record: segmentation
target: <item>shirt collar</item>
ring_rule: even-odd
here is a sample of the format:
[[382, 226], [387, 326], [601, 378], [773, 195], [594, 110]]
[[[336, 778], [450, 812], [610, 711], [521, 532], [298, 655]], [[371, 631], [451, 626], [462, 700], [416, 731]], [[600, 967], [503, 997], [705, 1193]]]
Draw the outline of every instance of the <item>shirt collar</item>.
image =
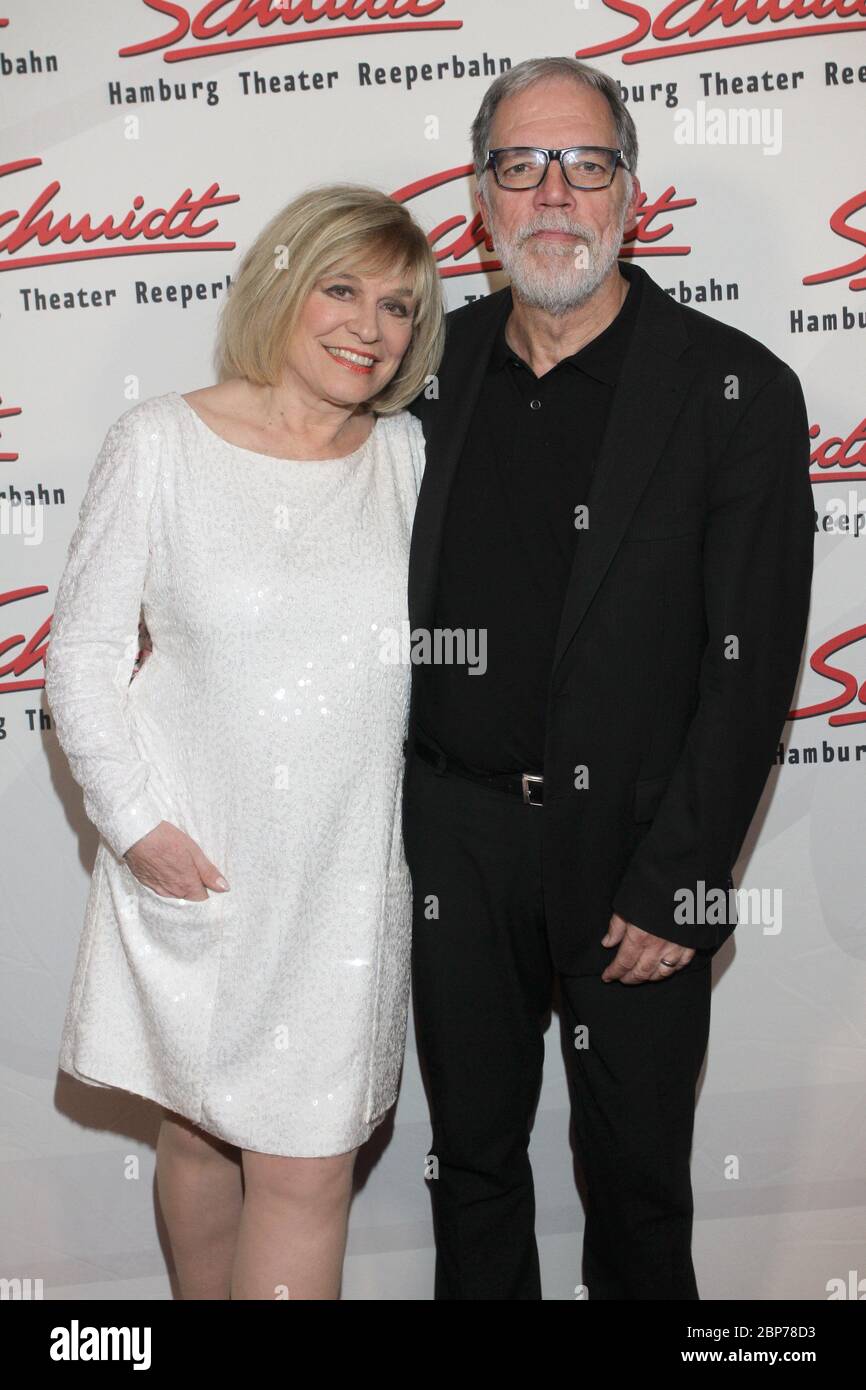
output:
[[[634, 325], [641, 294], [642, 284], [640, 276], [634, 274], [634, 269], [629, 263], [619, 262], [619, 270], [630, 283], [627, 295], [616, 317], [599, 335], [573, 354], [560, 360], [552, 370], [565, 366], [580, 371], [601, 382], [613, 386], [617, 383], [629, 336]], [[489, 370], [500, 370], [510, 363], [531, 370], [509, 345], [505, 336], [506, 314], [500, 323], [494, 342], [489, 365]]]

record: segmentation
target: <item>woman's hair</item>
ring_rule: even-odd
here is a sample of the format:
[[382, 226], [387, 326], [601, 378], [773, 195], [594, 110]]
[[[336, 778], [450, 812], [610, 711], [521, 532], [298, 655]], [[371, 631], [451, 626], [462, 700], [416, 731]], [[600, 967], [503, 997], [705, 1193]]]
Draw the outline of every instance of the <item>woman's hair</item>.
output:
[[402, 204], [373, 188], [348, 184], [333, 184], [306, 191], [283, 208], [267, 224], [246, 253], [220, 314], [217, 349], [220, 379], [238, 376], [264, 386], [278, 382], [284, 353], [306, 299], [318, 279], [339, 265], [355, 274], [406, 274], [416, 298], [412, 337], [397, 373], [382, 390], [358, 407], [381, 414], [394, 413], [410, 402], [438, 370], [444, 346], [444, 304], [435, 258], [425, 233]]

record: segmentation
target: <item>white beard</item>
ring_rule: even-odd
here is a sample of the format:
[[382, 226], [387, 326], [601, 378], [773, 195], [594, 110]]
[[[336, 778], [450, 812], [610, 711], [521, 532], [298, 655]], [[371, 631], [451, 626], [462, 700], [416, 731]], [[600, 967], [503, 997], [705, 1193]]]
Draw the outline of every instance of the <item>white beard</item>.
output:
[[[551, 210], [534, 216], [508, 237], [496, 228], [491, 210], [485, 200], [485, 220], [504, 270], [509, 277], [516, 297], [524, 303], [558, 317], [584, 303], [595, 293], [617, 261], [625, 225], [625, 203], [602, 237], [591, 228], [562, 213]], [[564, 231], [583, 238], [577, 243], [528, 241], [533, 233], [541, 230]]]

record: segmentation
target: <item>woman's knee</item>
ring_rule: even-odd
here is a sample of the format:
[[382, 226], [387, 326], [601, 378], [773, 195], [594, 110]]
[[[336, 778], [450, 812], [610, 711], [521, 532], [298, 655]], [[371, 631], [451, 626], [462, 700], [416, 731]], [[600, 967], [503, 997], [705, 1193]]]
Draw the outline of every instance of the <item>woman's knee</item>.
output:
[[173, 1154], [180, 1157], [205, 1161], [218, 1158], [233, 1160], [239, 1163], [241, 1158], [241, 1151], [236, 1147], [206, 1132], [189, 1119], [169, 1110], [164, 1110], [159, 1136], [159, 1143], [162, 1147], [169, 1146]]
[[244, 1180], [247, 1196], [256, 1193], [267, 1198], [305, 1205], [337, 1204], [346, 1200], [351, 1190], [352, 1176], [357, 1149], [346, 1153], [322, 1158], [302, 1158], [265, 1154], [252, 1151], [243, 1151]]

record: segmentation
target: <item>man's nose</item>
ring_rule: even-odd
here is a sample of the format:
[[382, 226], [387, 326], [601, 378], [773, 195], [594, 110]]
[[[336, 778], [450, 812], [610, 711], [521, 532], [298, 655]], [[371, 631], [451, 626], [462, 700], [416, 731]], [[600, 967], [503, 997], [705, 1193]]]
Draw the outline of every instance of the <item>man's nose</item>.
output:
[[536, 190], [536, 203], [560, 206], [574, 201], [574, 193], [564, 176], [560, 162], [556, 160], [551, 160], [548, 165], [546, 173], [543, 181]]

